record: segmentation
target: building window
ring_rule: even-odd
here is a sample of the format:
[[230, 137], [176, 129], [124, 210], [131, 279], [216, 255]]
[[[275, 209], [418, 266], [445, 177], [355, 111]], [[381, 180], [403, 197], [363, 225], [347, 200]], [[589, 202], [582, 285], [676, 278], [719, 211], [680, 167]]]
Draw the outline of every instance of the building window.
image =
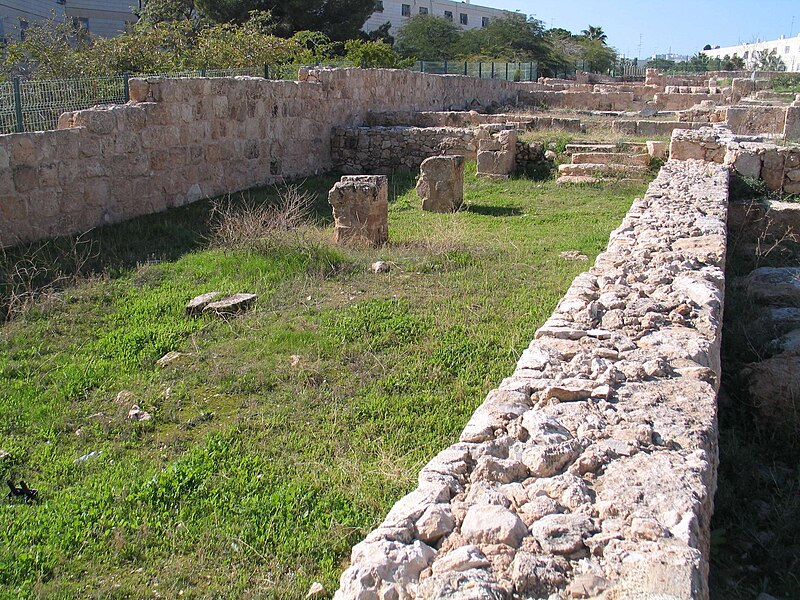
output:
[[384, 8], [383, 1], [381, 0], [376, 0], [375, 5], [374, 12], [376, 12], [380, 13], [384, 12]]
[[468, 15], [465, 13], [460, 13], [460, 24], [463, 25], [468, 25]]
[[402, 4], [401, 7], [401, 15], [405, 17], [406, 17], [410, 16], [411, 12], [410, 13], [411, 6], [407, 4]]
[[428, 13], [428, 8], [426, 7], [420, 7], [419, 10], [419, 14], [422, 15], [427, 15]]
[[790, 46], [785, 46], [784, 53], [785, 54], [789, 54], [790, 52]]
[[445, 10], [444, 13], [444, 17], [449, 20], [452, 21], [453, 19], [453, 15], [452, 11], [449, 11]]
[[481, 26], [484, 27], [488, 26], [489, 22], [489, 17], [484, 17], [486, 16], [482, 17]]

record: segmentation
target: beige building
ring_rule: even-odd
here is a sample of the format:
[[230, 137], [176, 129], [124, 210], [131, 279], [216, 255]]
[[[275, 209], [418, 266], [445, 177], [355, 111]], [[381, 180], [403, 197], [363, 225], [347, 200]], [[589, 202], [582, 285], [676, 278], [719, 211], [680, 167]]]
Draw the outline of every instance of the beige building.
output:
[[19, 39], [25, 35], [25, 31], [31, 24], [50, 20], [63, 21], [65, 18], [72, 21], [75, 26], [81, 25], [93, 35], [108, 37], [115, 35], [125, 30], [127, 26], [135, 22], [136, 18], [132, 10], [139, 7], [139, 0], [1, 0], [0, 5], [0, 36], [12, 39]]
[[467, 2], [448, 0], [376, 0], [376, 11], [368, 19], [362, 28], [366, 31], [373, 31], [387, 22], [391, 23], [391, 32], [394, 36], [397, 31], [410, 16], [421, 14], [426, 14], [443, 17], [451, 20], [465, 29], [472, 29], [486, 26], [494, 18], [516, 15], [525, 16], [515, 12], [471, 4]]
[[755, 65], [755, 54], [765, 50], [770, 51], [775, 50], [777, 54], [783, 61], [788, 71], [796, 72], [800, 71], [800, 35], [788, 38], [781, 36], [778, 40], [763, 41], [757, 40], [756, 42], [740, 44], [735, 46], [719, 47], [703, 52], [711, 58], [737, 57], [743, 58], [748, 69], [752, 69]]

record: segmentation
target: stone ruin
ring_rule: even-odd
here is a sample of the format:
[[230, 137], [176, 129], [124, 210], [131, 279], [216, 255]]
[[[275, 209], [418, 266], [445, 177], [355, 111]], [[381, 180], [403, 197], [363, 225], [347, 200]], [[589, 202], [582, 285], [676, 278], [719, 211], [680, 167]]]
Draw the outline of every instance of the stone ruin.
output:
[[465, 161], [464, 156], [436, 156], [425, 159], [420, 166], [420, 173], [416, 186], [416, 191], [422, 200], [422, 210], [434, 212], [453, 212], [459, 209], [463, 202], [464, 167]]
[[516, 131], [506, 129], [493, 134], [489, 137], [479, 140], [477, 160], [477, 173], [479, 177], [494, 179], [507, 179], [515, 169], [516, 163], [516, 152], [517, 136]]
[[334, 239], [336, 243], [379, 246], [388, 241], [388, 177], [379, 175], [361, 175], [357, 176], [344, 176], [330, 190], [328, 199], [333, 211], [334, 225]]
[[587, 75], [580, 82], [556, 80], [518, 83], [387, 70], [303, 69], [298, 83], [248, 79], [131, 80], [131, 104], [63, 114], [57, 131], [0, 136], [0, 245], [73, 232], [201, 199], [339, 167], [357, 177], [345, 177], [330, 190], [338, 241], [380, 245], [386, 241], [387, 178], [360, 175], [418, 166], [431, 156], [460, 155], [478, 159], [480, 172], [503, 178], [519, 163], [520, 152], [515, 132], [548, 125], [584, 131], [579, 118], [476, 114], [463, 110], [475, 104], [587, 111], [616, 118], [615, 131], [647, 135], [672, 134], [668, 161], [642, 199], [637, 199], [591, 270], [577, 277], [549, 320], [539, 329], [511, 375], [490, 392], [454, 444], [438, 454], [419, 472], [418, 487], [394, 506], [383, 522], [354, 547], [349, 568], [342, 575], [337, 598], [509, 598], [513, 597], [708, 598], [709, 529], [717, 467], [716, 397], [720, 378], [720, 346], [729, 172], [763, 180], [767, 189], [800, 192], [800, 149], [785, 143], [800, 140], [800, 101], [766, 96], [761, 80], [734, 79], [730, 87], [719, 88], [720, 74], [675, 79], [650, 70], [644, 83], [628, 83]]

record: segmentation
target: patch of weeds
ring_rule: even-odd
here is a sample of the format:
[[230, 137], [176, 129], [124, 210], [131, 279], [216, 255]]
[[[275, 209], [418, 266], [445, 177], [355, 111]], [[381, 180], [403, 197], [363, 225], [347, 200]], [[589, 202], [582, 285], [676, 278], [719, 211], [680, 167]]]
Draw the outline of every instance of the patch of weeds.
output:
[[382, 350], [391, 347], [407, 345], [415, 341], [425, 329], [426, 321], [413, 314], [407, 301], [396, 299], [376, 299], [355, 304], [335, 313], [330, 313], [321, 320], [327, 335], [340, 344], [372, 351]]
[[743, 176], [737, 173], [732, 173], [730, 183], [730, 201], [742, 201], [766, 198], [770, 193], [763, 180], [756, 178]]

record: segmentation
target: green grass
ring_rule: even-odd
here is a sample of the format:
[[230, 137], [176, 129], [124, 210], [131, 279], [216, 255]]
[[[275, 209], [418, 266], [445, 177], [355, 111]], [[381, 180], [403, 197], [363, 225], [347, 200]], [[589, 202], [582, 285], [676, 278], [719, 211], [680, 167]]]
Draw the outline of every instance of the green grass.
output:
[[[9, 454], [0, 460], [3, 478], [22, 478], [41, 491], [39, 504], [0, 501], [0, 597], [254, 597], [299, 598], [316, 579], [333, 591], [351, 548], [415, 482], [417, 469], [454, 440], [487, 391], [512, 372], [516, 359], [584, 264], [559, 259], [561, 250], [579, 250], [594, 259], [643, 185], [617, 183], [566, 188], [526, 179], [493, 182], [476, 179], [472, 164], [466, 178], [466, 208], [453, 215], [422, 213], [410, 174], [399, 174], [390, 181], [390, 243], [382, 249], [353, 250], [333, 247], [325, 194], [335, 177], [320, 177], [303, 183], [316, 196], [316, 225], [295, 242], [270, 246], [268, 251], [208, 248], [210, 204], [206, 202], [95, 231], [83, 239], [90, 247], [81, 276], [62, 279], [35, 302], [19, 305], [0, 331], [0, 449]], [[184, 317], [183, 307], [192, 296], [212, 290], [260, 294], [252, 311], [229, 321]], [[52, 277], [70, 241], [62, 240], [37, 249]], [[133, 402], [154, 416], [151, 421], [131, 422], [125, 417]], [[391, 262], [392, 272], [375, 276], [367, 267], [377, 258]], [[185, 354], [162, 370], [154, 362], [171, 349]], [[27, 252], [30, 248], [8, 253], [6, 266]], [[252, 192], [256, 199], [270, 199], [270, 190]], [[93, 450], [101, 455], [75, 462]], [[117, 402], [120, 391], [133, 396]]]

